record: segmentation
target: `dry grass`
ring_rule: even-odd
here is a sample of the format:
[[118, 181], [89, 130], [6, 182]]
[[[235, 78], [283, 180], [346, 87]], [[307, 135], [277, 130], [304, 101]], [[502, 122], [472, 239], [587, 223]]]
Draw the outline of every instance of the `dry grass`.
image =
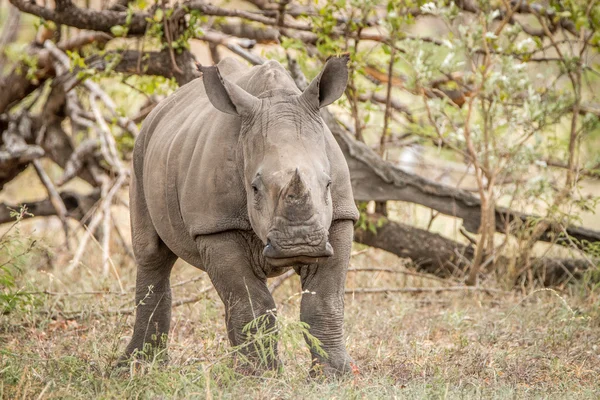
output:
[[[61, 272], [60, 265], [66, 265], [66, 255], [37, 251], [22, 260], [26, 268], [17, 283], [23, 292], [48, 290], [54, 293], [20, 297], [23, 301], [0, 321], [0, 397], [9, 399], [30, 398], [316, 398], [596, 398], [600, 397], [599, 296], [588, 290], [582, 295], [573, 288], [570, 295], [547, 291], [536, 292], [526, 296], [519, 294], [458, 293], [411, 295], [387, 294], [346, 296], [346, 332], [348, 349], [360, 368], [360, 374], [337, 381], [322, 382], [307, 379], [309, 363], [308, 353], [294, 324], [299, 312], [299, 283], [297, 277], [290, 278], [275, 292], [280, 316], [289, 333], [281, 342], [284, 371], [256, 377], [238, 375], [232, 367], [223, 319], [224, 308], [212, 289], [199, 302], [174, 308], [169, 350], [170, 364], [150, 363], [131, 373], [117, 373], [111, 368], [131, 333], [133, 317], [108, 313], [113, 310], [132, 306], [133, 293], [120, 294], [116, 278], [99, 276], [100, 256], [92, 250], [85, 265], [69, 276]], [[355, 272], [348, 276], [348, 287], [440, 285], [436, 282], [399, 274]], [[193, 267], [180, 263], [175, 268], [172, 283], [200, 279], [174, 287], [174, 300], [192, 297], [199, 289], [210, 285], [207, 277]], [[400, 266], [402, 261], [382, 252], [369, 250], [353, 258], [353, 266]], [[113, 257], [126, 290], [131, 290], [134, 280], [133, 263], [126, 256], [117, 254]], [[105, 291], [101, 294], [62, 295], [60, 293]]]

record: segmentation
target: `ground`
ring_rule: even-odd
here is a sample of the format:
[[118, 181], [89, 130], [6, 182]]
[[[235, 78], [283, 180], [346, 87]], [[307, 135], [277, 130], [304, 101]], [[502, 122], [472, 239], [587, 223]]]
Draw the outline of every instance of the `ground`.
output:
[[[275, 292], [282, 331], [280, 345], [284, 368], [280, 372], [254, 376], [240, 375], [233, 366], [223, 319], [224, 309], [205, 274], [181, 262], [176, 265], [172, 280], [175, 301], [189, 299], [201, 293], [200, 299], [174, 308], [169, 349], [169, 365], [154, 361], [128, 371], [115, 372], [112, 367], [132, 334], [133, 317], [115, 312], [133, 307], [134, 263], [124, 253], [112, 256], [121, 284], [114, 275], [103, 277], [98, 266], [99, 256], [92, 248], [85, 263], [72, 272], [61, 271], [65, 256], [53, 247], [44, 247], [44, 237], [37, 239], [36, 250], [20, 258], [22, 273], [15, 274], [22, 296], [0, 318], [0, 397], [8, 399], [49, 398], [132, 398], [151, 399], [174, 398], [296, 398], [309, 399], [386, 398], [599, 398], [600, 348], [600, 297], [590, 287], [578, 284], [559, 291], [525, 289], [506, 292], [489, 280], [485, 285], [496, 290], [471, 292], [346, 294], [346, 328], [347, 346], [357, 365], [357, 370], [345, 379], [330, 381], [308, 379], [309, 357], [298, 322], [300, 288], [297, 276], [287, 279]], [[400, 273], [349, 272], [347, 287], [441, 287], [446, 283]], [[364, 252], [357, 248], [352, 261], [352, 267], [388, 267], [405, 271], [404, 261], [372, 248]], [[33, 236], [21, 234], [19, 249], [27, 248]]]

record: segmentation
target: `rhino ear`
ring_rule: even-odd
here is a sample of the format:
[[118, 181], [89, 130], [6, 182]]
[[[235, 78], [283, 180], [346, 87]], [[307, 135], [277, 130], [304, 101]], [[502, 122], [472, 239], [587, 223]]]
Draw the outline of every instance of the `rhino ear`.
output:
[[217, 66], [206, 67], [198, 65], [199, 70], [203, 73], [203, 79], [205, 90], [209, 100], [214, 107], [225, 113], [239, 116], [251, 113], [260, 102], [260, 100], [247, 92], [235, 84], [222, 77]]
[[344, 92], [346, 88], [348, 79], [348, 71], [347, 64], [350, 57], [346, 54], [341, 56], [330, 58], [326, 63], [324, 68], [321, 72], [310, 84], [300, 96], [309, 104], [318, 109], [326, 106], [332, 103], [340, 97]]

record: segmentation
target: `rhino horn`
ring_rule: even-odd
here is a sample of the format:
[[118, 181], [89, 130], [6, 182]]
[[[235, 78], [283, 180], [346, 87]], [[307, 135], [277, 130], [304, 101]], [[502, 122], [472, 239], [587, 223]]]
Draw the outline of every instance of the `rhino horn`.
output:
[[298, 167], [294, 173], [289, 182], [282, 193], [284, 209], [284, 211], [288, 219], [305, 219], [305, 214], [310, 213], [311, 207], [310, 192], [301, 176]]

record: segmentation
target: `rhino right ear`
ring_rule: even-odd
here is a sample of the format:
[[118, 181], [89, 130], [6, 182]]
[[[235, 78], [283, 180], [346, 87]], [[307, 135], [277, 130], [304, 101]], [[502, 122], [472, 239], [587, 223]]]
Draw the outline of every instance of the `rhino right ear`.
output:
[[228, 114], [240, 116], [248, 114], [254, 111], [261, 101], [238, 86], [222, 77], [216, 66], [205, 67], [198, 65], [198, 69], [203, 73], [203, 79], [205, 90], [209, 100], [214, 107], [223, 112]]

